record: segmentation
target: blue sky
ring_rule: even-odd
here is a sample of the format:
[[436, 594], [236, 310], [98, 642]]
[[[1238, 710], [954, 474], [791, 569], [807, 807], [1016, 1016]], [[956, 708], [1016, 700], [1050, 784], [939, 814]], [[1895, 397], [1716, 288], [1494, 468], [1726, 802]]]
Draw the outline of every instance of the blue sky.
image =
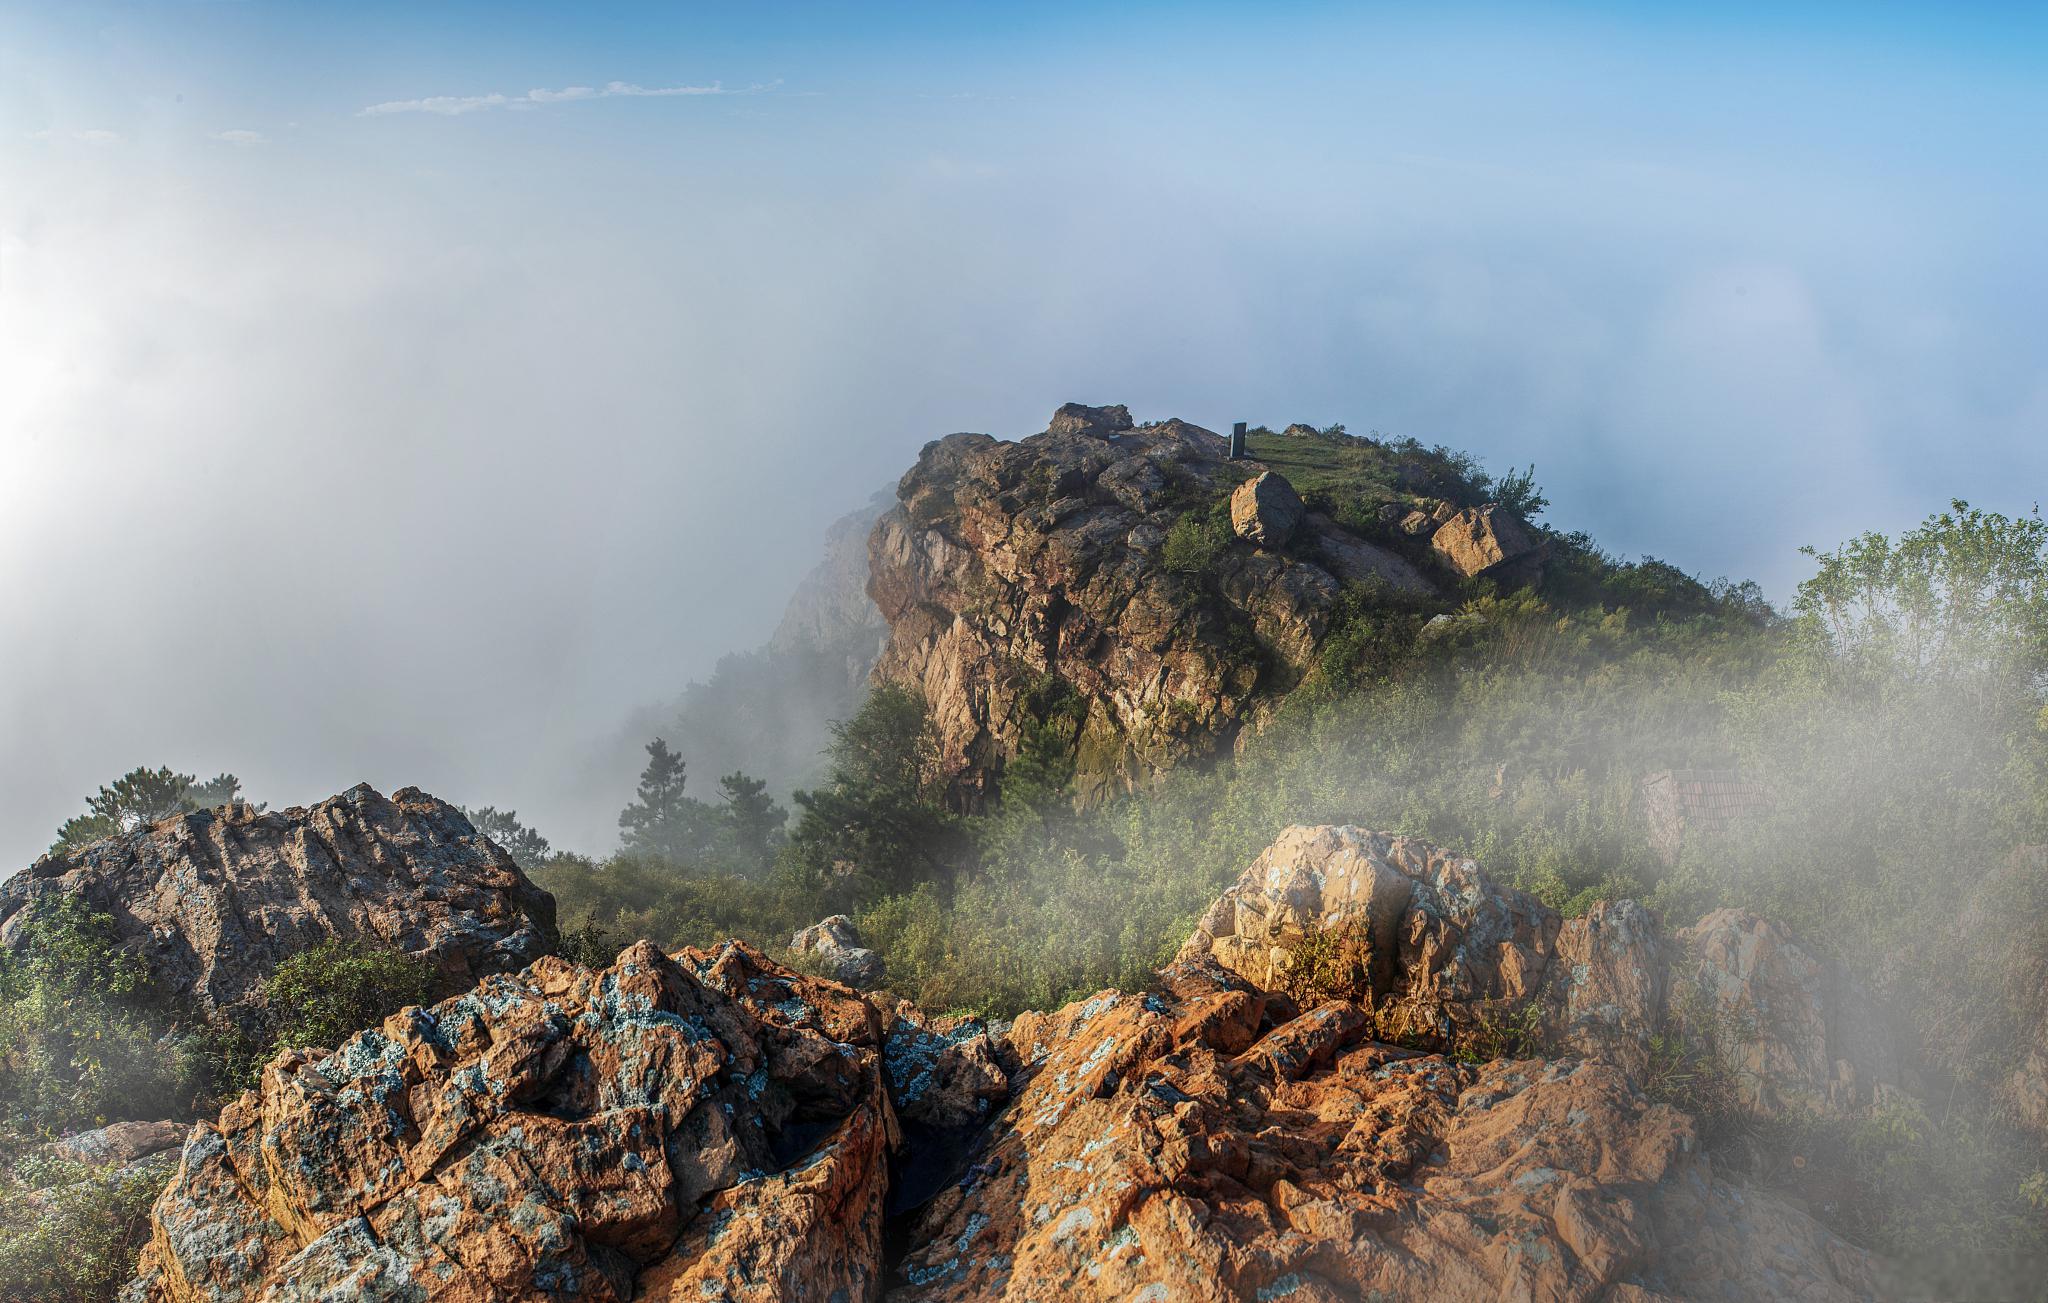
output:
[[1803, 574], [1796, 547], [1908, 524], [1953, 496], [2022, 512], [2048, 479], [2044, 19], [2020, 7], [1123, 5], [676, 5], [0, 4], [0, 651], [0, 857], [22, 861], [95, 784], [137, 762], [235, 770], [271, 800], [309, 800], [363, 779], [522, 808], [565, 843], [599, 846], [620, 799], [618, 721], [765, 634], [830, 517], [896, 477], [927, 438], [959, 428], [1028, 434], [1060, 401], [1127, 402], [1143, 417], [1345, 424], [1469, 448], [1497, 469], [1534, 462], [1558, 523], [1709, 576], [1756, 577], [1782, 599]]

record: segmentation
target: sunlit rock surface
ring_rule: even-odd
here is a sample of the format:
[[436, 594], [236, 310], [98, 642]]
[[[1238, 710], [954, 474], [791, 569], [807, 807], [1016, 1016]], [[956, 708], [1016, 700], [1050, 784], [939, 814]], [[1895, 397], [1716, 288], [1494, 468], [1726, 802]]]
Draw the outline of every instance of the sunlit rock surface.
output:
[[[1570, 921], [1489, 880], [1474, 862], [1413, 839], [1329, 827], [1289, 829], [1229, 890], [1150, 991], [1108, 992], [1004, 1026], [940, 1016], [781, 967], [741, 943], [669, 956], [642, 942], [596, 972], [551, 957], [434, 1006], [403, 1011], [331, 1052], [283, 1054], [254, 1090], [193, 1131], [152, 1218], [152, 1237], [127, 1303], [360, 1298], [971, 1302], [983, 1300], [1186, 1300], [1882, 1298], [1896, 1294], [1887, 1269], [1776, 1194], [1719, 1179], [1686, 1115], [1644, 1093], [1647, 1044], [1670, 992], [1704, 984], [1773, 999], [1805, 989], [1788, 940], [1749, 916], [1709, 916], [1697, 946], [1662, 940], [1647, 911], [1618, 901]], [[1337, 996], [1295, 983], [1301, 953], [1334, 936], [1351, 940], [1319, 952]]]
[[447, 991], [462, 990], [484, 975], [522, 967], [555, 947], [557, 939], [553, 898], [532, 883], [504, 851], [476, 833], [459, 810], [414, 788], [402, 789], [388, 799], [364, 784], [313, 806], [260, 812], [245, 804], [175, 816], [127, 835], [104, 839], [68, 854], [47, 856], [0, 887], [0, 942], [13, 938], [28, 902], [47, 894], [74, 894], [113, 918], [118, 938], [141, 955], [161, 990], [203, 1014], [238, 1011], [284, 960], [328, 939], [361, 940], [428, 960]]
[[596, 973], [552, 958], [429, 1008], [408, 1009], [328, 1055], [286, 1054], [267, 1067], [260, 1087], [196, 1130], [162, 1199], [131, 1300], [222, 1303], [255, 1298], [376, 1297], [662, 1299], [872, 1298], [877, 1289], [888, 1156], [897, 1130], [880, 1069], [881, 1019], [851, 989], [777, 969], [740, 945], [671, 958], [642, 942]]
[[1455, 511], [1437, 525], [1431, 537], [1432, 548], [1456, 573], [1468, 577], [1503, 573], [1514, 567], [1532, 568], [1541, 564], [1538, 549], [1523, 523], [1504, 507], [1489, 505]]
[[1555, 1299], [1700, 1297], [1853, 1300], [1885, 1293], [1881, 1268], [1781, 1198], [1718, 1183], [1685, 1115], [1647, 1100], [1617, 1066], [1581, 1059], [1497, 1061], [1478, 1067], [1371, 1041], [1364, 1007], [1338, 1000], [1295, 1015], [1207, 956], [1177, 963], [1153, 993], [1106, 992], [1050, 1015], [1022, 1016], [1011, 1031], [1022, 1087], [967, 1171], [917, 1216], [890, 1298], [907, 1303], [963, 1303], [991, 1299], [1166, 1300]]
[[[1189, 757], [1210, 755], [1236, 737], [1261, 700], [1310, 664], [1340, 598], [1341, 580], [1369, 578], [1392, 589], [1422, 592], [1433, 587], [1408, 561], [1313, 514], [1297, 522], [1285, 552], [1232, 541], [1202, 576], [1169, 572], [1163, 554], [1170, 531], [1192, 505], [1220, 501], [1261, 465], [1229, 461], [1226, 439], [1180, 420], [1133, 427], [1127, 410], [1069, 404], [1043, 433], [1010, 443], [984, 434], [955, 434], [929, 444], [898, 487], [899, 504], [878, 522], [870, 542], [870, 593], [891, 627], [876, 678], [917, 687], [931, 707], [946, 776], [962, 804], [987, 797], [1003, 764], [1016, 753], [1039, 692], [1054, 679], [1078, 695], [1074, 748], [1082, 797], [1130, 786]], [[1245, 653], [1254, 641], [1268, 650], [1273, 664]]]

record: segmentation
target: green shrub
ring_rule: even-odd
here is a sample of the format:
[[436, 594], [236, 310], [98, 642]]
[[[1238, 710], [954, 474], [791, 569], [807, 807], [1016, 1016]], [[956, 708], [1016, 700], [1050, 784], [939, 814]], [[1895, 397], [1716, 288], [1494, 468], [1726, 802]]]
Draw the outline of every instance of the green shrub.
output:
[[254, 1086], [265, 1063], [284, 1049], [332, 1049], [360, 1030], [377, 1026], [386, 1016], [408, 1005], [424, 1003], [434, 994], [435, 974], [429, 962], [361, 941], [328, 940], [289, 958], [261, 985], [259, 1011], [249, 1026], [217, 1024], [213, 1030], [214, 1077], [220, 1090], [235, 1090]]
[[0, 1118], [20, 1131], [42, 1134], [99, 1126], [113, 1120], [169, 1117], [185, 1112], [202, 1083], [202, 1062], [195, 1042], [175, 1029], [158, 1004], [141, 959], [116, 943], [111, 917], [97, 913], [75, 896], [35, 900], [11, 950], [0, 950]]
[[30, 1153], [0, 1173], [0, 1282], [5, 1282], [5, 1297], [23, 1303], [108, 1303], [135, 1273], [138, 1256], [149, 1235], [149, 1210], [169, 1178], [167, 1166], [156, 1162], [104, 1167], [58, 1161]]
[[1161, 551], [1162, 564], [1170, 574], [1191, 578], [1205, 576], [1213, 573], [1235, 537], [1228, 516], [1227, 502], [1221, 512], [1214, 510], [1184, 514], [1170, 527]]

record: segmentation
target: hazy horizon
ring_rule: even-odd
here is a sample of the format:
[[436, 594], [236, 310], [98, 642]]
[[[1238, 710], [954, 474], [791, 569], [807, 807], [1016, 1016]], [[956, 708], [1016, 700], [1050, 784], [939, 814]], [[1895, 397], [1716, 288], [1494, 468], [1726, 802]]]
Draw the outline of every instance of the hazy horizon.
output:
[[629, 7], [595, 17], [530, 6], [0, 4], [0, 874], [29, 863], [99, 784], [140, 763], [240, 775], [253, 798], [303, 804], [363, 781], [518, 810], [564, 847], [604, 850], [635, 766], [628, 720], [767, 636], [831, 521], [898, 477], [927, 440], [961, 428], [1022, 437], [1066, 400], [1129, 404], [1139, 419], [1332, 423], [1466, 449], [1497, 471], [1534, 462], [1554, 524], [1707, 577], [1755, 578], [1781, 603], [1805, 571], [1797, 548], [1910, 525], [1956, 496], [2012, 515], [2031, 509], [2048, 474], [2043, 153], [2042, 17], [2014, 9], [1727, 8], [1697, 19], [1604, 6], [1398, 8], [1279, 5], [1250, 16], [1217, 6], [756, 7], [739, 14]]

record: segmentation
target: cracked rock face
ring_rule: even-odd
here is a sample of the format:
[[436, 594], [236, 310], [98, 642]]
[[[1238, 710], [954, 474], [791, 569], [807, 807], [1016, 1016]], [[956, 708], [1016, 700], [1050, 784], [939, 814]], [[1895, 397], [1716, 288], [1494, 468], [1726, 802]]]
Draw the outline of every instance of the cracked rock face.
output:
[[1782, 1199], [1716, 1182], [1685, 1115], [1645, 1099], [1619, 1068], [1592, 1060], [1504, 1060], [1477, 1067], [1368, 1040], [1365, 1008], [1337, 1000], [1298, 1015], [1206, 956], [1175, 964], [1151, 994], [1105, 993], [1052, 1014], [1020, 1017], [1008, 1038], [1023, 1066], [1018, 1094], [961, 1180], [941, 1192], [917, 1217], [890, 1299], [908, 1303], [1033, 1299], [1181, 1301], [1542, 1298], [1786, 1297], [1847, 1301], [1883, 1292], [1881, 1268]]
[[[1773, 1001], [1809, 976], [1751, 916], [1710, 916], [1690, 949], [1664, 944], [1647, 912], [1621, 901], [1570, 921], [1488, 880], [1473, 862], [1416, 840], [1326, 826], [1291, 829], [1211, 909], [1188, 946], [1148, 992], [1109, 992], [1000, 1027], [927, 1013], [779, 967], [741, 943], [668, 956], [644, 941], [595, 972], [551, 957], [433, 1006], [405, 1010], [333, 1051], [285, 1053], [217, 1121], [194, 1128], [152, 1218], [152, 1237], [125, 1303], [358, 1298], [962, 1303], [1055, 1299], [1106, 1303], [1371, 1298], [1650, 1300], [1676, 1297], [1862, 1299], [1897, 1293], [1887, 1269], [1775, 1194], [1719, 1180], [1687, 1117], [1641, 1091], [1642, 1057], [1668, 987], [1693, 983]], [[1333, 929], [1353, 937], [1351, 995], [1294, 997], [1276, 990], [1305, 939]], [[1434, 1050], [1504, 1007], [1534, 1010], [1545, 1048], [1476, 1065]]]
[[1649, 1066], [1651, 1040], [1673, 1009], [1700, 1026], [1740, 1088], [1745, 1106], [1767, 1117], [1794, 1106], [1839, 1115], [1865, 1106], [1906, 1079], [1898, 1039], [1871, 1002], [1838, 968], [1810, 954], [1786, 928], [1747, 911], [1719, 910], [1667, 941], [1648, 912], [1633, 901], [1605, 902], [1569, 921], [1530, 896], [1492, 881], [1475, 862], [1422, 841], [1343, 825], [1288, 828], [1205, 913], [1178, 958], [1209, 957], [1267, 991], [1288, 988], [1305, 941], [1316, 936], [1324, 948], [1323, 985], [1368, 1004], [1380, 1035], [1438, 1049], [1493, 1022], [1535, 1032], [1559, 1050], [1604, 1059], [1640, 1081]]
[[1454, 571], [1467, 577], [1503, 572], [1515, 566], [1536, 564], [1536, 547], [1522, 523], [1507, 508], [1491, 505], [1457, 511], [1441, 521], [1431, 537], [1432, 548]]
[[1131, 787], [1187, 758], [1205, 756], [1230, 743], [1265, 699], [1285, 690], [1313, 661], [1345, 581], [1370, 581], [1413, 593], [1433, 590], [1411, 563], [1312, 514], [1298, 515], [1285, 551], [1234, 541], [1217, 555], [1211, 573], [1172, 574], [1163, 557], [1170, 530], [1191, 510], [1225, 499], [1260, 464], [1229, 461], [1226, 439], [1177, 419], [1134, 428], [1125, 409], [1067, 406], [1046, 432], [1012, 443], [981, 434], [955, 434], [927, 445], [871, 537], [869, 591], [891, 628], [875, 677], [921, 690], [939, 731], [944, 772], [960, 805], [973, 807], [988, 796], [1031, 721], [1032, 696], [1051, 677], [1079, 697], [1073, 744], [1082, 799]]
[[595, 973], [551, 957], [436, 1006], [406, 1010], [328, 1054], [287, 1053], [266, 1068], [261, 1084], [191, 1136], [174, 1180], [159, 1201], [131, 1303], [358, 1297], [478, 1299], [870, 1299], [877, 1293], [888, 1154], [898, 1134], [880, 1068], [881, 1021], [875, 1009], [848, 988], [782, 971], [742, 945], [669, 957], [644, 941]]
[[205, 1014], [241, 1010], [282, 961], [326, 940], [358, 940], [403, 951], [432, 963], [445, 990], [462, 990], [484, 975], [523, 967], [556, 946], [554, 899], [532, 883], [505, 852], [477, 833], [458, 809], [415, 789], [402, 789], [388, 799], [364, 785], [310, 807], [260, 812], [245, 804], [175, 816], [124, 836], [103, 839], [72, 853], [47, 856], [0, 887], [0, 942], [8, 939], [24, 905], [44, 894], [74, 894], [112, 917], [120, 940], [141, 955], [161, 988]]

